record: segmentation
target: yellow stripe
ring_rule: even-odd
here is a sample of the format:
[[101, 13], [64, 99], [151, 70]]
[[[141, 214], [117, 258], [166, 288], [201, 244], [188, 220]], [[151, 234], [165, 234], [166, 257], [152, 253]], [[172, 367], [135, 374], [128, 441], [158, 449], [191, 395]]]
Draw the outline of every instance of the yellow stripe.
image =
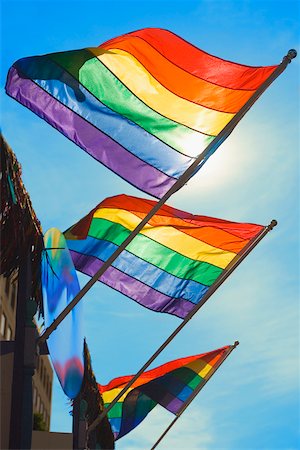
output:
[[[223, 250], [212, 246], [190, 236], [170, 226], [166, 226], [154, 227], [148, 224], [140, 231], [140, 233], [165, 246], [185, 256], [194, 260], [207, 262], [223, 269], [229, 264], [236, 255], [235, 253]], [[105, 219], [119, 224], [125, 227], [131, 231], [140, 223], [141, 219], [130, 212], [125, 210], [108, 208], [100, 208], [95, 212], [93, 217]], [[128, 247], [130, 249], [130, 243]]]
[[144, 67], [134, 56], [124, 51], [116, 49], [111, 49], [100, 54], [98, 49], [89, 48], [89, 50], [96, 55], [99, 60], [109, 69], [140, 99], [150, 107], [166, 117], [189, 127], [203, 133], [211, 135], [217, 135], [233, 117], [235, 114], [216, 111], [194, 103], [182, 98], [171, 92], [159, 83]]
[[[200, 377], [205, 378], [208, 374], [213, 368], [210, 364], [200, 359], [190, 362], [182, 367], [190, 368], [193, 372], [197, 373]], [[119, 394], [126, 384], [127, 383], [123, 383], [120, 387], [112, 389], [103, 393], [102, 392], [102, 396], [104, 403], [111, 403], [118, 394]], [[144, 379], [139, 383], [134, 383], [118, 401], [119, 402], [123, 402], [128, 393], [132, 390], [141, 385], [145, 383]]]
[[193, 361], [185, 366], [185, 367], [189, 368], [195, 372], [200, 376], [203, 378], [211, 371], [213, 367], [211, 365], [200, 359], [198, 360]]
[[[122, 388], [116, 388], [102, 393], [102, 396], [104, 403], [111, 403], [114, 399], [121, 391], [124, 387], [123, 385]], [[128, 389], [118, 401], [119, 402], [123, 402], [128, 393], [135, 388], [132, 387]]]

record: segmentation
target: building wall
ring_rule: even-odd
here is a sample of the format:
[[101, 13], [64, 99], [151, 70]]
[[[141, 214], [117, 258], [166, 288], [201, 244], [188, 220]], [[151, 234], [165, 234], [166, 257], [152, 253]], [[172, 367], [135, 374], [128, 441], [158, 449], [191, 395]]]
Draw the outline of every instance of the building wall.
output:
[[33, 378], [33, 413], [42, 413], [44, 424], [45, 422], [47, 431], [49, 431], [50, 427], [51, 407], [52, 390], [53, 376], [53, 372], [49, 361], [48, 356], [44, 355], [37, 358], [37, 368]]
[[32, 450], [69, 450], [73, 449], [73, 438], [72, 433], [43, 432], [41, 431], [33, 431], [32, 440]]
[[1, 449], [8, 449], [9, 443], [10, 416], [11, 408], [11, 394], [12, 382], [13, 360], [13, 352], [6, 353], [5, 350], [2, 354], [2, 346], [3, 342], [1, 340], [0, 345], [1, 350], [0, 371], [0, 377], [1, 381], [0, 388], [0, 446]]
[[15, 330], [15, 322], [17, 293], [17, 285], [16, 274], [12, 274], [8, 279], [0, 275], [0, 340], [14, 340]]
[[[33, 378], [33, 413], [41, 413], [47, 429], [49, 432], [50, 426], [52, 389], [53, 379], [53, 371], [48, 356], [44, 355], [37, 358], [37, 368]], [[14, 341], [16, 320], [15, 321], [17, 294], [17, 275], [16, 273], [7, 278], [0, 276], [0, 341]], [[4, 415], [7, 407], [7, 398], [5, 402], [1, 402], [1, 415]], [[4, 387], [1, 384], [1, 392]]]

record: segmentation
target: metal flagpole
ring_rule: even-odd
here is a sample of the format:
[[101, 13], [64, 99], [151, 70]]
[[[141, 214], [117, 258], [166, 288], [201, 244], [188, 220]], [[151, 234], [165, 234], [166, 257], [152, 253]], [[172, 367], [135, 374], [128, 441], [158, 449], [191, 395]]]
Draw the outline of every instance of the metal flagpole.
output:
[[88, 433], [94, 429], [102, 420], [105, 416], [113, 407], [117, 402], [139, 377], [150, 365], [164, 349], [182, 329], [218, 288], [240, 264], [245, 258], [263, 238], [266, 234], [278, 224], [274, 219], [270, 224], [264, 228], [260, 234], [254, 239], [252, 239], [244, 249], [241, 254], [236, 256], [233, 260], [217, 279], [213, 285], [208, 290], [202, 299], [173, 332], [159, 348], [149, 359], [134, 377], [129, 382], [94, 422], [88, 427]]
[[162, 440], [168, 432], [173, 426], [182, 414], [187, 408], [195, 398], [205, 385], [227, 358], [234, 349], [240, 344], [237, 340], [234, 344], [229, 347], [225, 356], [215, 367], [211, 372], [204, 382], [198, 385], [198, 386], [193, 392], [189, 398], [183, 405], [180, 409], [176, 414], [176, 416], [174, 419], [162, 434], [150, 450], [154, 450], [157, 446]]
[[275, 79], [283, 72], [291, 61], [297, 54], [296, 50], [291, 49], [287, 54], [275, 70], [254, 93], [240, 110], [231, 120], [218, 135], [196, 159], [192, 165], [188, 168], [169, 190], [156, 204], [153, 208], [138, 225], [117, 249], [107, 260], [69, 304], [59, 315], [40, 337], [36, 343], [39, 345], [44, 342], [89, 290], [121, 253], [147, 223], [172, 195], [184, 185], [192, 176], [200, 163], [209, 153], [217, 148], [231, 133], [238, 123], [250, 108]]

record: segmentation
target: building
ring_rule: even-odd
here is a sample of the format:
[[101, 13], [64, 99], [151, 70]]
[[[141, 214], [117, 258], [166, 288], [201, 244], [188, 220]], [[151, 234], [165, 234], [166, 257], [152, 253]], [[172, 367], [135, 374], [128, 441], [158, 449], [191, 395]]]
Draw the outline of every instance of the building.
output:
[[[50, 427], [51, 409], [52, 385], [53, 381], [53, 371], [48, 356], [43, 355], [37, 358], [37, 368], [33, 377], [33, 412], [41, 414], [46, 429], [48, 432]], [[17, 293], [17, 274], [13, 273], [9, 278], [0, 275], [0, 341], [13, 341], [15, 336]], [[1, 354], [1, 448], [8, 448], [10, 397], [13, 360], [12, 354]], [[3, 439], [5, 439], [6, 447], [4, 444]]]
[[53, 380], [53, 372], [48, 356], [43, 356], [37, 357], [37, 368], [35, 373], [33, 377], [33, 413], [40, 413], [46, 426], [46, 431], [49, 431], [50, 427], [51, 409], [52, 386]]

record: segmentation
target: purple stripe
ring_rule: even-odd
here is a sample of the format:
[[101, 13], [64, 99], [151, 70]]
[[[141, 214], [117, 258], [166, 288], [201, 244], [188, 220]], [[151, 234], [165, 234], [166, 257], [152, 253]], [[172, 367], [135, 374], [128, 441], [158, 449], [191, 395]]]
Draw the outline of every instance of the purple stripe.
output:
[[19, 77], [16, 68], [12, 67], [9, 72], [6, 87], [7, 94], [18, 100], [22, 104], [41, 117], [97, 160], [116, 173], [131, 184], [144, 191], [154, 196], [159, 198], [166, 193], [177, 180], [170, 177], [136, 157], [110, 138], [55, 99], [33, 82], [31, 80]]
[[[134, 300], [145, 307], [154, 311], [172, 314], [182, 318], [184, 318], [195, 306], [194, 304], [182, 298], [173, 298], [159, 292], [120, 271], [114, 267], [110, 266], [104, 273], [99, 280], [100, 281]], [[96, 258], [89, 256], [83, 255], [70, 251], [74, 264], [76, 269], [92, 277], [104, 263]]]
[[175, 397], [167, 404], [163, 404], [162, 406], [163, 406], [168, 410], [173, 413], [176, 414], [182, 406], [184, 402], [181, 400]]

